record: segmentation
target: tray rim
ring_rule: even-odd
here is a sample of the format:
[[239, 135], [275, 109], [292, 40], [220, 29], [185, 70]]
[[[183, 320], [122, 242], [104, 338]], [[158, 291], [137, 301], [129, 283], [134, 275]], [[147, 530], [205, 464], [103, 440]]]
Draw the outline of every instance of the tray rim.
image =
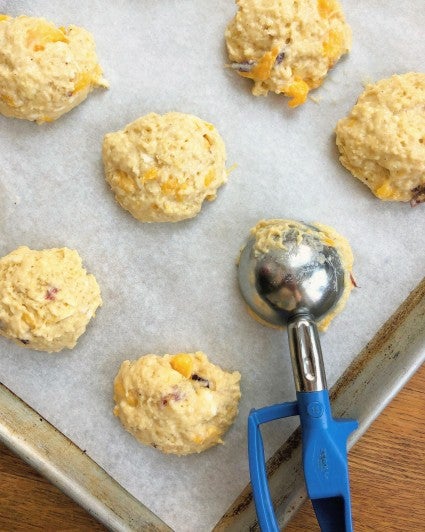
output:
[[[129, 493], [81, 449], [4, 385], [0, 382], [0, 439], [3, 443], [84, 508], [109, 529], [118, 532], [143, 531], [162, 532], [173, 530], [148, 508]], [[360, 352], [331, 389], [331, 396], [334, 414], [338, 416], [355, 417], [359, 420], [359, 429], [353, 434], [348, 443], [350, 449], [385, 407], [412, 376], [425, 360], [425, 277]], [[273, 455], [267, 463], [271, 491], [280, 525], [284, 526], [296, 512], [306, 497], [301, 468], [301, 440], [298, 428]], [[258, 530], [249, 483], [216, 525], [213, 530]], [[291, 475], [284, 474], [290, 469]]]

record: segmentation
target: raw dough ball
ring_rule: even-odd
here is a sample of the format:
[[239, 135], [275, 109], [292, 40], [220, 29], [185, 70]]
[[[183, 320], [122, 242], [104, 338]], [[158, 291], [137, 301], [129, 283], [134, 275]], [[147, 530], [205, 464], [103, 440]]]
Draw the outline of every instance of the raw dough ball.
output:
[[403, 75], [396, 75], [367, 86], [349, 115], [338, 122], [336, 129], [336, 142], [341, 154], [340, 161], [352, 174], [366, 184], [377, 197], [383, 200], [398, 201], [411, 201], [412, 205], [425, 201], [425, 73], [408, 73]]
[[231, 67], [240, 75], [254, 80], [253, 95], [267, 95], [268, 91], [283, 94], [291, 98], [288, 105], [293, 108], [305, 102], [309, 91], [320, 86], [328, 71], [351, 47], [351, 30], [346, 23], [339, 0], [237, 0], [238, 12], [228, 26], [225, 35]]
[[[273, 249], [283, 249], [282, 234], [291, 230], [296, 232], [297, 239], [311, 241], [310, 235], [314, 236], [314, 241], [318, 241], [324, 245], [335, 247], [340, 259], [344, 272], [344, 291], [334, 308], [323, 318], [318, 323], [318, 329], [325, 331], [334, 317], [342, 311], [345, 306], [351, 291], [355, 283], [352, 273], [353, 261], [353, 256], [351, 248], [348, 241], [331, 227], [318, 223], [314, 223], [308, 224], [320, 230], [318, 232], [308, 226], [308, 225], [291, 220], [281, 219], [261, 220], [250, 232], [255, 238], [254, 249], [256, 254], [264, 254]], [[250, 314], [264, 325], [271, 325], [258, 316], [249, 308]]]
[[88, 323], [101, 303], [100, 289], [93, 275], [88, 275], [82, 264], [81, 259], [77, 251], [64, 248], [60, 249], [32, 250], [26, 247], [19, 248], [0, 259], [0, 335], [13, 340], [19, 345], [41, 351], [56, 352], [65, 348], [73, 348], [76, 344], [77, 340], [84, 332]]
[[216, 191], [227, 179], [225, 164], [226, 153], [224, 143], [214, 126], [192, 115], [173, 112], [163, 115], [152, 113], [140, 118], [126, 126], [124, 130], [105, 135], [103, 147], [103, 157], [106, 177], [120, 205], [141, 222], [174, 222], [193, 217], [201, 210], [204, 199], [211, 201], [216, 198]]
[[218, 443], [222, 443], [221, 437], [232, 424], [238, 412], [238, 402], [240, 398], [240, 372], [229, 373], [209, 362], [205, 354], [197, 352], [160, 356], [151, 354], [143, 356], [135, 361], [124, 361], [114, 381], [114, 399], [116, 403], [114, 414], [118, 416], [125, 428], [141, 442], [154, 447], [166, 453], [181, 455], [201, 452]]
[[16, 18], [0, 15], [0, 113], [6, 116], [36, 121], [40, 123], [53, 121], [82, 102], [93, 88], [109, 86], [102, 76], [102, 70], [97, 60], [94, 41], [92, 35], [84, 29], [74, 26], [57, 28], [54, 24], [42, 18], [20, 16]]

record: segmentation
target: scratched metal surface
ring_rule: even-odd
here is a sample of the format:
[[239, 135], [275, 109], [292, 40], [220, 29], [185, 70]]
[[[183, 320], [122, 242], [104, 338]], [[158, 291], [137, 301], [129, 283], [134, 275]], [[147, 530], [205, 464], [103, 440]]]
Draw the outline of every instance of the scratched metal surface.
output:
[[0, 383], [0, 440], [88, 511], [97, 519], [112, 530], [123, 532], [138, 530], [157, 532], [164, 532], [172, 530], [145, 506], [128, 493], [123, 488], [76, 445], [8, 389]]

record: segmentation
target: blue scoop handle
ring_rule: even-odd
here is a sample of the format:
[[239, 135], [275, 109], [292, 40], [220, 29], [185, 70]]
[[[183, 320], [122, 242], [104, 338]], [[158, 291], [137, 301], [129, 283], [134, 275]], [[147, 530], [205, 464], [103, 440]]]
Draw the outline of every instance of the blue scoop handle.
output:
[[319, 391], [305, 392], [297, 392], [297, 401], [279, 404], [251, 411], [248, 420], [248, 444], [249, 464], [251, 480], [258, 519], [262, 532], [279, 532], [279, 528], [274, 512], [268, 484], [263, 443], [259, 425], [282, 418], [299, 415], [301, 421], [304, 475], [308, 494], [313, 504], [322, 532], [353, 532], [352, 522], [346, 445], [349, 434], [357, 428], [358, 424], [355, 420], [332, 418], [328, 389]]
[[264, 532], [279, 532], [278, 524], [275, 516], [268, 483], [263, 442], [259, 425], [265, 423], [282, 418], [294, 416], [298, 414], [298, 402], [288, 402], [286, 403], [278, 404], [256, 410], [252, 409], [248, 418], [248, 452], [250, 475], [257, 515], [261, 530]]

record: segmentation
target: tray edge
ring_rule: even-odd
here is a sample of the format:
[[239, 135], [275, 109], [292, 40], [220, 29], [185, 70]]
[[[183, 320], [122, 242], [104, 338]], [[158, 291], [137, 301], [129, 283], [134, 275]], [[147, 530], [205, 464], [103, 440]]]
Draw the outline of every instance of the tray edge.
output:
[[109, 529], [118, 532], [129, 532], [135, 530], [154, 532], [164, 532], [172, 530], [144, 505], [130, 494], [75, 444], [0, 382], [0, 439], [3, 443], [84, 508]]

